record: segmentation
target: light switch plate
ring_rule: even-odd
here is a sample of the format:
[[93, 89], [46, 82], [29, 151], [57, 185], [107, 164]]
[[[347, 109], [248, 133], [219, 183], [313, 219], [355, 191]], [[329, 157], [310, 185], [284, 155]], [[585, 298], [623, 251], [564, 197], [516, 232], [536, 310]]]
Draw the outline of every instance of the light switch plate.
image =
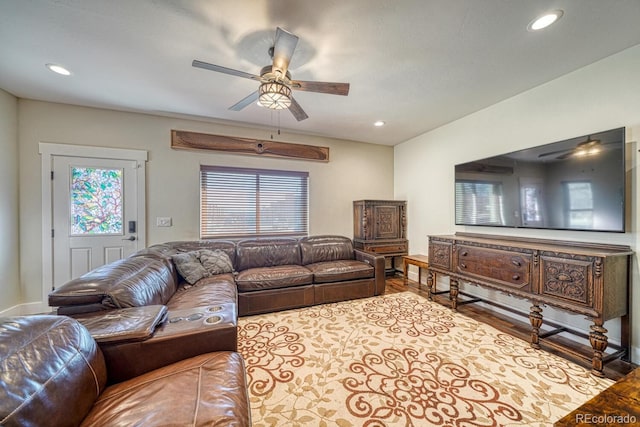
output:
[[170, 217], [157, 217], [156, 220], [156, 225], [159, 227], [171, 227], [172, 225], [172, 218]]

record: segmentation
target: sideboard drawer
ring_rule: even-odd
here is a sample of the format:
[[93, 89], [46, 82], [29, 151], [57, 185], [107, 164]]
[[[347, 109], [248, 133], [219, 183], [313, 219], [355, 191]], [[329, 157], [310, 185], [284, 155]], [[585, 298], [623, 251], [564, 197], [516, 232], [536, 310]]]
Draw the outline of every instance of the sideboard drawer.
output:
[[370, 252], [381, 254], [402, 253], [406, 253], [408, 250], [408, 244], [404, 243], [398, 243], [396, 244], [379, 244], [365, 245], [364, 250]]
[[463, 245], [459, 245], [457, 249], [458, 254], [457, 259], [456, 271], [464, 274], [482, 277], [493, 281], [508, 288], [518, 289], [529, 292], [532, 292], [531, 269], [531, 261], [530, 256], [524, 253], [515, 252]]

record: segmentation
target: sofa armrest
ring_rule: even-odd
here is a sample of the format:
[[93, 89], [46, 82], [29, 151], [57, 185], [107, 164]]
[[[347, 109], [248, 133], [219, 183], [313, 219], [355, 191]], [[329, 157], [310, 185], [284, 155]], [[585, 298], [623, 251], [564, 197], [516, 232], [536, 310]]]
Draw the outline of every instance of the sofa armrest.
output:
[[380, 295], [384, 293], [385, 287], [386, 274], [385, 269], [385, 260], [384, 256], [372, 253], [354, 249], [354, 254], [356, 260], [364, 262], [374, 267], [375, 287], [375, 295]]
[[152, 337], [157, 327], [167, 319], [167, 307], [163, 305], [149, 305], [151, 306], [136, 307], [120, 309], [80, 315], [74, 317], [87, 328], [98, 344], [109, 343], [139, 341], [145, 340]]
[[237, 312], [235, 303], [225, 303], [208, 306], [168, 311], [167, 320], [156, 328], [152, 336], [147, 339], [139, 341], [115, 341], [99, 343], [108, 369], [108, 379], [110, 383], [116, 383], [129, 379], [158, 368], [189, 358], [206, 353], [218, 351], [237, 351]]

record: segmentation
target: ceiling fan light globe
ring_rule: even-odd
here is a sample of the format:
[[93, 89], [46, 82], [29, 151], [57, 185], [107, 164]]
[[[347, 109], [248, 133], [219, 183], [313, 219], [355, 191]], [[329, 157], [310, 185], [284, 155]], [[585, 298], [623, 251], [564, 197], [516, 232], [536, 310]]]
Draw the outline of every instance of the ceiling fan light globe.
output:
[[259, 89], [259, 96], [258, 103], [262, 106], [266, 108], [278, 110], [287, 109], [291, 106], [291, 89], [285, 85], [277, 82], [268, 82], [262, 84]]

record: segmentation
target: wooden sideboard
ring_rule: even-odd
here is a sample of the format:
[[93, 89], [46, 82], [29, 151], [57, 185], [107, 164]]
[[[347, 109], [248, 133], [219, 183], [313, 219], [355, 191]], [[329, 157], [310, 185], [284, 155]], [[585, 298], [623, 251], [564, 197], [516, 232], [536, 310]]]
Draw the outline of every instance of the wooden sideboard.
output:
[[[549, 305], [569, 312], [587, 316], [593, 323], [590, 328], [589, 339], [593, 352], [591, 358], [592, 374], [602, 376], [603, 365], [608, 360], [621, 357], [629, 358], [629, 271], [632, 252], [628, 246], [497, 236], [467, 233], [458, 233], [450, 236], [429, 236], [429, 264], [427, 285], [429, 299], [435, 291], [436, 275], [440, 274], [450, 277], [449, 295], [452, 309], [457, 310], [460, 280], [497, 290], [512, 296], [529, 300], [532, 304], [528, 317], [532, 327], [530, 344], [535, 348], [540, 348], [540, 339], [571, 329], [559, 328], [542, 334], [540, 330], [543, 323], [542, 305]], [[621, 317], [621, 346], [614, 354], [605, 354], [608, 344], [607, 329], [602, 326], [605, 321]]]
[[385, 256], [386, 266], [387, 271], [395, 269], [394, 257], [408, 255], [408, 242], [406, 238], [406, 201], [384, 200], [360, 200], [353, 203], [354, 244], [355, 248]]

